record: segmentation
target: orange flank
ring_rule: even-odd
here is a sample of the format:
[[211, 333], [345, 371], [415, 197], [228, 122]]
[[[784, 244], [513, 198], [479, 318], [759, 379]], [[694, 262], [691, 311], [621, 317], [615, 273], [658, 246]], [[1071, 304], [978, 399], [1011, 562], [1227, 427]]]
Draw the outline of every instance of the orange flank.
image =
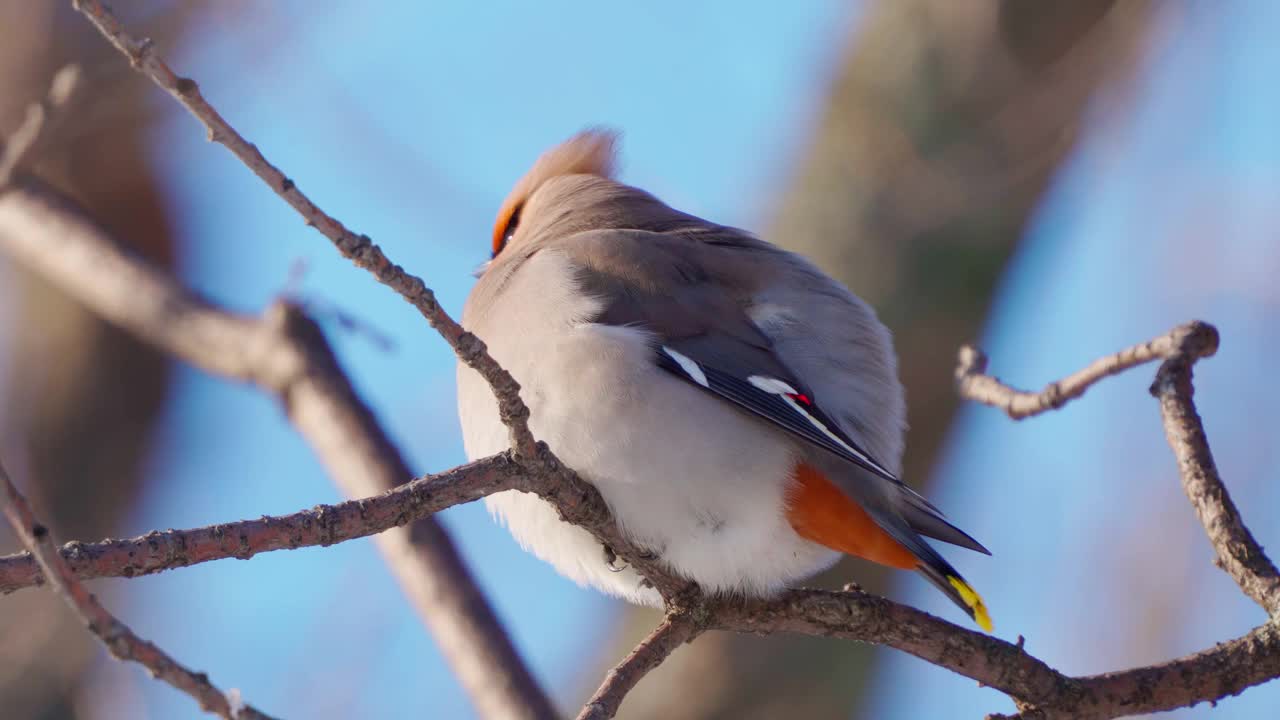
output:
[[815, 543], [887, 566], [904, 569], [915, 569], [920, 563], [913, 554], [882, 530], [866, 512], [816, 469], [806, 463], [799, 463], [794, 471], [795, 481], [789, 495], [788, 520], [797, 534]]

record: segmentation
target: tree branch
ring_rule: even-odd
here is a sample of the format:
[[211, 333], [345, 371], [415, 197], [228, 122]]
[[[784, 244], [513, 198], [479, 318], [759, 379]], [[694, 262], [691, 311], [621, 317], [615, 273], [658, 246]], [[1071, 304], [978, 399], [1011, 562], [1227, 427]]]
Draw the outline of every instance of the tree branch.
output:
[[[319, 329], [300, 309], [286, 302], [275, 303], [261, 319], [222, 311], [147, 264], [121, 251], [112, 238], [73, 203], [32, 178], [17, 178], [0, 193], [0, 247], [98, 314], [172, 354], [210, 372], [254, 384], [279, 398], [290, 419], [321, 459], [334, 480], [350, 498], [377, 494], [414, 477], [403, 458], [349, 382]], [[425, 517], [412, 526], [378, 536], [379, 549], [474, 702], [485, 717], [551, 718], [555, 711], [515, 651], [509, 639], [445, 532], [434, 520]]]
[[1198, 357], [1207, 357], [1216, 351], [1217, 333], [1211, 326], [1197, 321], [1178, 327], [1159, 337], [1094, 361], [1081, 370], [1063, 379], [1051, 383], [1039, 392], [1017, 390], [986, 374], [988, 359], [980, 349], [968, 344], [960, 349], [958, 365], [955, 374], [958, 393], [963, 398], [1002, 409], [1013, 419], [1018, 420], [1060, 408], [1068, 402], [1083, 395], [1088, 388], [1102, 379], [1154, 360], [1167, 358], [1177, 353], [1190, 353]]
[[[419, 520], [454, 505], [475, 501], [486, 495], [524, 485], [524, 469], [512, 460], [507, 452], [406, 483], [377, 496], [330, 505], [323, 505], [282, 516], [270, 516], [185, 530], [158, 531], [127, 539], [110, 539], [92, 543], [68, 542], [58, 552], [78, 578], [134, 577], [226, 558], [248, 559], [262, 552], [316, 546], [327, 546], [375, 534]], [[29, 552], [0, 557], [0, 595], [44, 583], [40, 567]]]
[[157, 53], [152, 42], [133, 38], [105, 5], [97, 0], [73, 0], [72, 4], [126, 57], [136, 69], [173, 97], [205, 126], [210, 141], [223, 145], [317, 230], [332, 242], [341, 254], [407, 300], [450, 345], [460, 359], [487, 380], [498, 399], [500, 414], [510, 430], [513, 448], [517, 453], [531, 457], [538, 455], [536, 444], [527, 424], [528, 409], [519, 396], [517, 382], [489, 356], [483, 342], [465, 330], [445, 312], [424, 282], [389, 260], [382, 251], [367, 235], [357, 234], [318, 207], [279, 169], [267, 160], [257, 147], [243, 138], [204, 98], [195, 80], [177, 75]]
[[228, 696], [213, 685], [205, 674], [192, 671], [180, 664], [157, 646], [141, 638], [104, 608], [101, 604], [79, 581], [54, 546], [49, 530], [38, 521], [25, 497], [19, 492], [4, 467], [0, 463], [0, 504], [9, 522], [23, 543], [34, 556], [55, 592], [62, 597], [113, 656], [120, 660], [139, 663], [148, 669], [152, 675], [195, 699], [203, 710], [230, 720], [271, 720], [268, 716], [250, 706], [229, 701]]
[[0, 188], [8, 184], [14, 173], [37, 148], [40, 138], [45, 135], [50, 118], [69, 101], [77, 86], [79, 79], [79, 67], [68, 64], [56, 72], [45, 98], [28, 106], [23, 121], [0, 146]]
[[[1275, 619], [1280, 622], [1280, 573], [1244, 523], [1219, 474], [1204, 429], [1193, 400], [1192, 365], [1201, 355], [1187, 350], [1169, 358], [1161, 365], [1150, 391], [1158, 400], [1167, 440], [1177, 460], [1183, 488], [1208, 536], [1216, 554], [1215, 564], [1229, 575], [1246, 595], [1255, 601]], [[1213, 347], [1217, 345], [1215, 332]]]
[[[961, 396], [1005, 410], [1014, 420], [1054, 409], [1077, 397], [1098, 380], [1151, 360], [1164, 359], [1150, 392], [1159, 400], [1165, 434], [1178, 462], [1182, 484], [1217, 554], [1216, 563], [1236, 581], [1237, 585], [1275, 619], [1280, 617], [1280, 574], [1244, 524], [1217, 471], [1204, 429], [1193, 402], [1192, 367], [1197, 360], [1214, 355], [1220, 340], [1213, 326], [1198, 321], [1181, 325], [1162, 336], [1091, 363], [1088, 367], [1035, 393], [1016, 390], [985, 374], [986, 357], [974, 347], [962, 348], [956, 378]], [[1243, 637], [1194, 655], [1153, 666], [1075, 680], [1076, 689], [1043, 697], [1005, 690], [1029, 706], [1016, 718], [1079, 717], [1100, 718], [1173, 709], [1236, 694], [1252, 685], [1280, 677], [1280, 632], [1275, 624], [1265, 624]]]
[[1244, 636], [1199, 653], [1142, 668], [1085, 677], [1066, 676], [1012, 643], [964, 628], [915, 609], [882, 598], [847, 589], [841, 592], [796, 589], [772, 601], [755, 601], [715, 607], [708, 625], [713, 628], [759, 634], [788, 632], [866, 642], [894, 648], [1008, 694], [1031, 712], [1017, 717], [1083, 720], [1098, 720], [1170, 710], [1216, 700], [1280, 676], [1280, 626], [1265, 623]]
[[616, 666], [611, 669], [596, 692], [586, 704], [576, 720], [606, 720], [615, 716], [624, 698], [645, 675], [657, 667], [680, 646], [694, 639], [704, 630], [689, 612], [669, 612], [662, 622]]
[[1015, 420], [1058, 408], [1080, 395], [1099, 380], [1152, 360], [1164, 359], [1150, 391], [1160, 402], [1161, 415], [1167, 438], [1177, 460], [1183, 487], [1217, 554], [1216, 564], [1230, 575], [1245, 593], [1273, 617], [1280, 617], [1280, 574], [1243, 522], [1217, 470], [1202, 423], [1193, 401], [1192, 367], [1197, 360], [1215, 355], [1220, 339], [1215, 327], [1195, 320], [1154, 339], [1100, 359], [1064, 379], [1050, 384], [1039, 394], [1017, 390], [984, 373], [988, 362], [981, 351], [969, 345], [961, 349], [956, 376], [960, 396], [1005, 410]]
[[[612, 672], [585, 711], [588, 717], [611, 717], [627, 691], [681, 643], [693, 638], [703, 627], [754, 634], [788, 632], [878, 644], [900, 650], [999, 690], [1039, 710], [1043, 717], [1102, 718], [1172, 709], [1223, 697], [1280, 675], [1280, 627], [1267, 623], [1244, 636], [1200, 653], [1153, 666], [1083, 678], [1068, 678], [1013, 644], [953, 624], [913, 608], [855, 590], [839, 591], [795, 590], [773, 600], [716, 600], [687, 610], [671, 628], [661, 628]], [[530, 482], [519, 464], [505, 454], [412, 482], [381, 497], [318, 508], [286, 516], [185, 531], [167, 531], [125, 541], [112, 541], [91, 545], [70, 543], [60, 551], [80, 577], [137, 574], [286, 547], [339, 542], [373, 532], [385, 524], [507, 489], [536, 489], [540, 483], [556, 483], [554, 476]], [[0, 558], [1, 578], [10, 583], [16, 563], [31, 563], [29, 555]]]

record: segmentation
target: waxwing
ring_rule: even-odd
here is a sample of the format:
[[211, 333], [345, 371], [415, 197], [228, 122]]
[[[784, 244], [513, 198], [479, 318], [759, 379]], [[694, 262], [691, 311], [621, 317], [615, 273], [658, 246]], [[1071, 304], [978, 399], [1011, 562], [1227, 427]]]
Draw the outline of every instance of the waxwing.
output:
[[[744, 232], [686, 214], [615, 178], [615, 134], [591, 129], [546, 152], [517, 184], [499, 212], [489, 261], [466, 302], [462, 321], [521, 385], [533, 433], [604, 495], [624, 536], [709, 592], [766, 596], [829, 567], [843, 552], [896, 568], [917, 570], [989, 632], [991, 621], [981, 598], [922, 535], [987, 554], [982, 545], [947, 521], [936, 507], [898, 480], [904, 437], [904, 401], [889, 333], [866, 304], [806, 260]], [[562, 522], [552, 507], [532, 494], [510, 491], [488, 496], [486, 504], [524, 547], [574, 580], [636, 603], [657, 606], [662, 600], [632, 569], [613, 566], [599, 542], [583, 529]], [[459, 364], [459, 409], [467, 455], [473, 459], [503, 451], [509, 441], [491, 392], [479, 374]]]

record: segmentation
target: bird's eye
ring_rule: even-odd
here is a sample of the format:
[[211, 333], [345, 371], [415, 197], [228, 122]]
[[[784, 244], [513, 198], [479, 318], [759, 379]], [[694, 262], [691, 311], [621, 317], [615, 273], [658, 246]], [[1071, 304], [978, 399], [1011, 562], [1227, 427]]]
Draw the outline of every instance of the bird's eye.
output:
[[495, 230], [493, 240], [492, 257], [496, 257], [504, 248], [518, 229], [519, 224], [524, 203], [520, 203], [514, 208], [506, 218], [505, 223], [500, 221], [499, 226]]
[[523, 203], [514, 209], [507, 223], [502, 236], [502, 242], [504, 246], [510, 240], [517, 230], [522, 215]]

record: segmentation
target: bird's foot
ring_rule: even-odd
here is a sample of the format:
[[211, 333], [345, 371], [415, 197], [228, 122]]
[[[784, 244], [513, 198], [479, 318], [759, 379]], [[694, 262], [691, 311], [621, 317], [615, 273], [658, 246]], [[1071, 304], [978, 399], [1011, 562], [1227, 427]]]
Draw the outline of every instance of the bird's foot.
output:
[[627, 569], [628, 565], [624, 563], [619, 564], [618, 557], [612, 548], [607, 545], [603, 545], [604, 559], [604, 563], [609, 570], [616, 573]]

